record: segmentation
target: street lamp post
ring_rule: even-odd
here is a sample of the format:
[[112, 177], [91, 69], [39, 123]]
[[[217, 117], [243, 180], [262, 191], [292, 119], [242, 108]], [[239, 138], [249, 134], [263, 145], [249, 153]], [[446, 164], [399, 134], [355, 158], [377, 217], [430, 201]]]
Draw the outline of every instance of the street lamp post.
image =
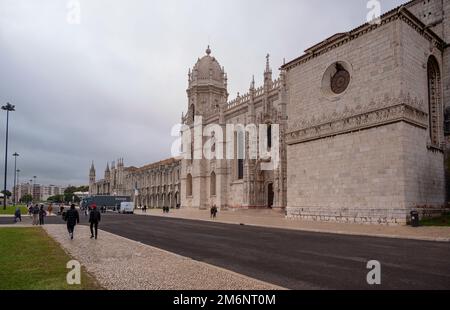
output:
[[1, 109], [7, 112], [6, 131], [6, 139], [5, 150], [5, 154], [4, 183], [4, 200], [3, 202], [4, 206], [4, 210], [6, 210], [6, 200], [7, 180], [7, 169], [8, 149], [8, 143], [9, 123], [9, 112], [11, 112], [15, 111], [15, 106], [10, 104], [11, 103], [7, 103], [7, 104], [1, 107]]
[[31, 201], [32, 203], [33, 201], [33, 181], [31, 178], [29, 181], [28, 188], [30, 192], [29, 194], [30, 194], [32, 198]]
[[[16, 174], [17, 182], [16, 180], [17, 186], [18, 188], [20, 183], [19, 180], [19, 175], [21, 171], [22, 170], [18, 169], [16, 170]], [[16, 200], [18, 200], [17, 198], [19, 197], [17, 196], [16, 195]], [[22, 191], [23, 190], [19, 191], [22, 192]]]
[[16, 203], [16, 195], [17, 189], [16, 191], [17, 171], [17, 158], [19, 155], [16, 151], [13, 155], [15, 159], [14, 168], [14, 179], [13, 196], [13, 204], [15, 207]]
[[35, 198], [36, 186], [36, 182], [37, 176], [33, 176], [33, 181], [34, 179], [33, 186], [33, 200], [37, 201], [36, 200]]

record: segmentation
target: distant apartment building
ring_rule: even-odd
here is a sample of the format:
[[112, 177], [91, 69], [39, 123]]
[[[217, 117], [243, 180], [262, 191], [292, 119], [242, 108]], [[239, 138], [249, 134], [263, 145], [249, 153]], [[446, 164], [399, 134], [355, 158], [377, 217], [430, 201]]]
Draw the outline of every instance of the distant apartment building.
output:
[[60, 195], [64, 194], [66, 187], [55, 185], [45, 185], [37, 184], [23, 183], [16, 186], [17, 201], [19, 201], [23, 196], [27, 194], [31, 194], [34, 200], [42, 201], [46, 201], [50, 196]]

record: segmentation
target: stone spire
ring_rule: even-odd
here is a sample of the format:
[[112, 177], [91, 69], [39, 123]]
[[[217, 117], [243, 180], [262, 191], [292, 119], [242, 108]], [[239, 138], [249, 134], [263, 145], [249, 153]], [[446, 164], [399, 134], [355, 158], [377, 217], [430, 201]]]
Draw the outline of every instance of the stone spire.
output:
[[110, 172], [109, 163], [108, 161], [107, 166], [105, 170], [105, 179], [108, 180], [110, 179]]
[[94, 166], [94, 161], [92, 161], [92, 162], [89, 175], [89, 193], [92, 194], [94, 193], [94, 187], [96, 179], [95, 167]]
[[211, 54], [211, 50], [209, 45], [208, 45], [206, 50], [206, 54], [209, 56]]
[[264, 73], [264, 85], [266, 89], [267, 90], [271, 89], [273, 81], [272, 78], [272, 71], [270, 67], [270, 62], [269, 60], [270, 56], [268, 53], [266, 56], [266, 67]]
[[252, 79], [250, 86], [250, 91], [256, 90], [255, 89], [255, 81], [254, 76], [253, 74]]

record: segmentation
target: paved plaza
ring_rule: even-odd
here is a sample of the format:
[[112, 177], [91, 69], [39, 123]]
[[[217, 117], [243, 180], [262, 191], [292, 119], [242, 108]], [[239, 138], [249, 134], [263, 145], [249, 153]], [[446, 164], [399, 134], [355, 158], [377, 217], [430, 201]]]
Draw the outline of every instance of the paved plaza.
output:
[[197, 290], [201, 289], [230, 290], [242, 289], [261, 290], [282, 289], [280, 287], [250, 278], [233, 272], [184, 257], [147, 245], [106, 232], [100, 231], [100, 240], [89, 240], [89, 229], [86, 225], [77, 227], [74, 241], [68, 239], [65, 225], [45, 225], [45, 229], [69, 254], [80, 262], [99, 282], [105, 289], [122, 290]]
[[[293, 289], [448, 289], [450, 281], [450, 243], [442, 242], [311, 232], [298, 230], [231, 224], [201, 220], [180, 219], [173, 217], [108, 214], [103, 216], [100, 226], [102, 230], [97, 241], [89, 240], [87, 217], [81, 215], [81, 225], [77, 226], [75, 239], [72, 243], [68, 238], [64, 223], [59, 217], [48, 218], [46, 229], [72, 256], [79, 260], [107, 288], [120, 289], [127, 285], [131, 288], [157, 288], [161, 289], [178, 288], [213, 288], [234, 289], [269, 288], [265, 285]], [[366, 277], [368, 270], [366, 264], [371, 260], [377, 260], [381, 263], [382, 285], [374, 287], [367, 284]], [[25, 219], [22, 225], [26, 225], [29, 219]], [[176, 276], [180, 281], [173, 282]], [[167, 276], [161, 277], [166, 272]]]
[[175, 218], [210, 221], [233, 224], [241, 224], [275, 228], [298, 230], [313, 232], [320, 232], [349, 235], [374, 236], [390, 238], [394, 238], [437, 241], [450, 241], [450, 227], [422, 227], [414, 228], [410, 226], [402, 225], [374, 225], [325, 222], [310, 221], [304, 220], [295, 220], [287, 219], [281, 211], [273, 210], [230, 210], [219, 212], [217, 218], [211, 219], [209, 210], [196, 210], [184, 209], [172, 210], [167, 214], [163, 214], [161, 210], [157, 209], [150, 209], [145, 213], [139, 210], [135, 214], [142, 215], [161, 216]]

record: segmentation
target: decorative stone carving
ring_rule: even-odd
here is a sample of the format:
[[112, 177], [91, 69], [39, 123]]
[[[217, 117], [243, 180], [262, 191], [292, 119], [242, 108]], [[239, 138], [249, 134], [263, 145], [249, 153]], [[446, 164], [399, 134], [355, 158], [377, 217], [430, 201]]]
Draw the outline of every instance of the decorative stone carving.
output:
[[331, 90], [336, 94], [340, 94], [344, 92], [347, 88], [350, 82], [350, 75], [348, 71], [341, 67], [337, 63], [337, 71], [333, 76], [331, 79]]
[[288, 132], [286, 138], [288, 145], [295, 144], [323, 138], [335, 135], [342, 134], [354, 131], [401, 121], [407, 122], [425, 129], [428, 127], [428, 114], [422, 110], [423, 103], [416, 100], [418, 99], [411, 100], [409, 96], [404, 97], [401, 95], [399, 99], [390, 99], [387, 97], [378, 103], [370, 102], [368, 106], [363, 108], [360, 104], [353, 110], [345, 109], [343, 113], [338, 117], [334, 119], [330, 119], [339, 115], [335, 112], [329, 117], [323, 116], [318, 122], [313, 115], [311, 121], [304, 122], [296, 129], [291, 128]]

